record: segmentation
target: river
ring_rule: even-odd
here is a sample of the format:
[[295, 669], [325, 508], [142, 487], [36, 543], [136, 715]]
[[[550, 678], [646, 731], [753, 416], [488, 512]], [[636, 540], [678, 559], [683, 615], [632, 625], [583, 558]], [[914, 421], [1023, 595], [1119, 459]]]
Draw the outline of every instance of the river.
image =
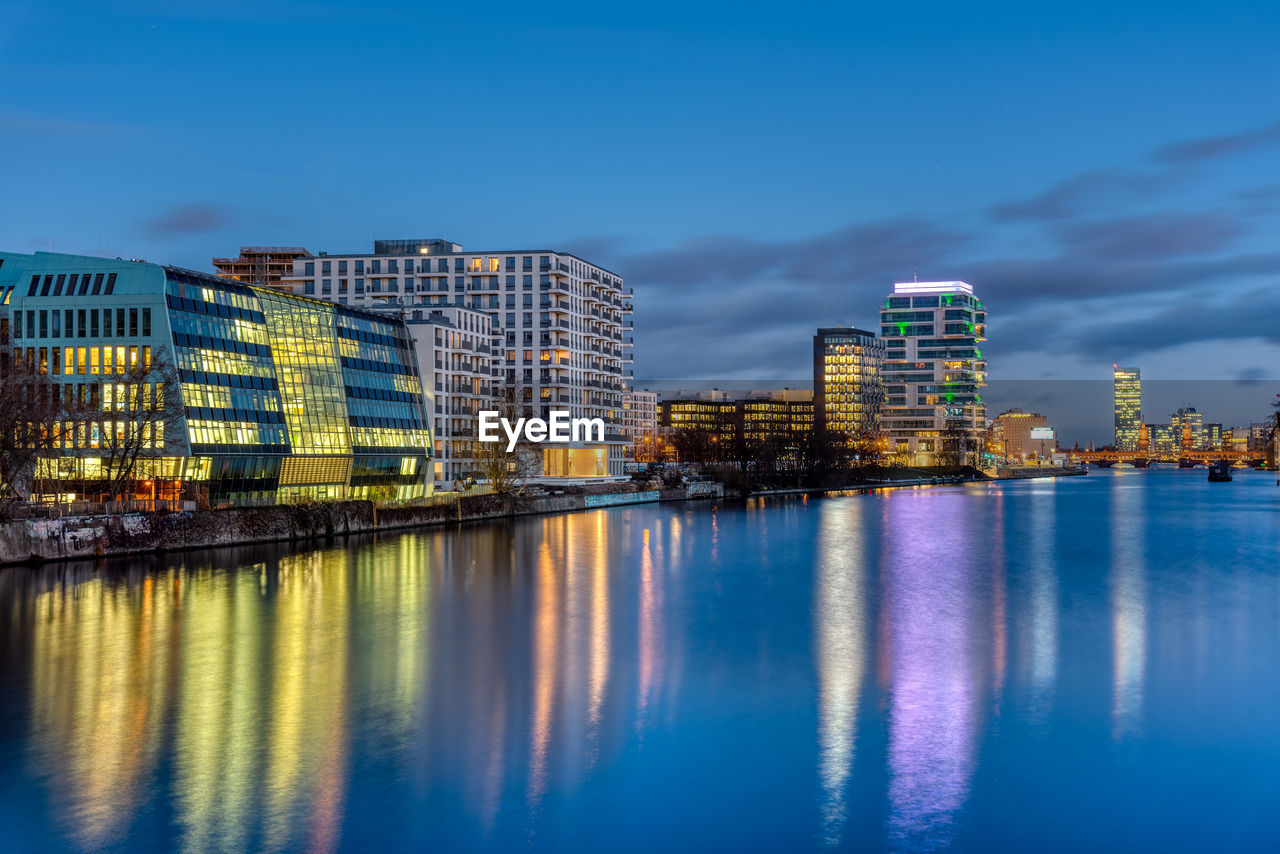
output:
[[905, 851], [1276, 850], [1280, 844], [1280, 492], [1273, 474], [1238, 472], [1233, 483], [1209, 484], [1201, 470], [1103, 471], [1084, 477], [900, 490], [817, 499], [799, 497], [636, 506], [351, 540], [304, 552], [273, 545], [0, 571], [0, 844], [6, 852], [59, 850]]

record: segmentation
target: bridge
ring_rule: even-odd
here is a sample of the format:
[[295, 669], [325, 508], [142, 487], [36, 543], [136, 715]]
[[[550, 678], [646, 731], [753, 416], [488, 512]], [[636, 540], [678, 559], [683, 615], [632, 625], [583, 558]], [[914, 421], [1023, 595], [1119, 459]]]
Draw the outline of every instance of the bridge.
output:
[[1093, 463], [1101, 467], [1107, 467], [1122, 462], [1129, 463], [1137, 467], [1146, 467], [1152, 463], [1207, 464], [1218, 462], [1242, 463], [1257, 468], [1267, 463], [1267, 453], [1262, 450], [1197, 449], [1192, 446], [1193, 439], [1189, 423], [1183, 423], [1179, 448], [1175, 451], [1151, 452], [1147, 426], [1141, 425], [1136, 449], [1128, 451], [1109, 450], [1099, 451], [1082, 451], [1077, 447], [1068, 453], [1074, 463]]
[[1266, 462], [1264, 451], [1196, 450], [1186, 449], [1170, 454], [1156, 454], [1145, 450], [1123, 451], [1084, 451], [1075, 449], [1067, 452], [1071, 461], [1079, 463], [1092, 463], [1101, 467], [1107, 467], [1122, 462], [1129, 463], [1138, 467], [1146, 467], [1152, 463], [1180, 463], [1184, 461], [1207, 464], [1220, 461], [1236, 463], [1241, 462], [1253, 467], [1259, 467]]

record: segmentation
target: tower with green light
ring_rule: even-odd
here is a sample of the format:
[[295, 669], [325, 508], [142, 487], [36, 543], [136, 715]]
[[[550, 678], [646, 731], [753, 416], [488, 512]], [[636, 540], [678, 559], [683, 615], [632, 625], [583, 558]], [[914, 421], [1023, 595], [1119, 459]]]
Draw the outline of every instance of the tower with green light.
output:
[[945, 441], [964, 447], [969, 462], [976, 462], [976, 454], [985, 426], [985, 407], [982, 394], [987, 368], [982, 346], [986, 333], [986, 310], [970, 284], [962, 281], [898, 282], [881, 307], [881, 334], [885, 348], [883, 379], [886, 398], [880, 423], [888, 438], [892, 455], [901, 462], [919, 465], [934, 464]]

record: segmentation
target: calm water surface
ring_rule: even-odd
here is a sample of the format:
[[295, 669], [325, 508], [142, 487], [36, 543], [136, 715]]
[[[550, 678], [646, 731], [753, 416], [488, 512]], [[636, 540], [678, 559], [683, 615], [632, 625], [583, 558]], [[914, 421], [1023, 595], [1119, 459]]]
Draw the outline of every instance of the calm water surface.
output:
[[1274, 475], [1240, 472], [1233, 484], [1207, 484], [1203, 470], [1099, 473], [1088, 478], [901, 491], [816, 500], [646, 506], [362, 540], [310, 552], [249, 548], [0, 574], [0, 849], [23, 850], [770, 850], [1168, 850], [1275, 851], [1280, 848], [1280, 496]]

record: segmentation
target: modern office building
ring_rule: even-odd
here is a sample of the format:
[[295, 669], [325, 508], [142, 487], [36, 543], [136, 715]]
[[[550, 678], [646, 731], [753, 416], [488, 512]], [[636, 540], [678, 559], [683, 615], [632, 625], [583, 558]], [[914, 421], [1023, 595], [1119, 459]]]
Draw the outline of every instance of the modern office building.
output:
[[423, 318], [411, 318], [406, 321], [414, 342], [419, 373], [423, 377], [433, 429], [435, 490], [459, 490], [483, 479], [475, 460], [475, 432], [479, 411], [493, 406], [492, 386], [494, 382], [491, 319], [489, 313], [459, 306], [444, 306], [430, 309]]
[[1023, 462], [1035, 458], [1044, 458], [1057, 450], [1056, 434], [1045, 416], [1019, 409], [1014, 409], [1001, 413], [992, 421], [991, 436], [1002, 448], [1002, 458], [1009, 462]]
[[1207, 449], [1221, 449], [1223, 446], [1223, 442], [1225, 430], [1221, 421], [1203, 424], [1203, 447]]
[[882, 375], [886, 398], [880, 421], [893, 457], [902, 462], [921, 465], [932, 463], [940, 449], [939, 438], [950, 433], [963, 443], [966, 458], [978, 450], [986, 425], [985, 408], [981, 392], [986, 383], [987, 364], [979, 345], [986, 336], [986, 311], [969, 284], [961, 281], [913, 282], [896, 283], [881, 310], [881, 336], [886, 347]]
[[1222, 441], [1221, 446], [1223, 450], [1239, 453], [1247, 453], [1250, 449], [1251, 428], [1246, 427], [1234, 427], [1223, 430]]
[[1151, 457], [1167, 459], [1176, 456], [1180, 439], [1176, 439], [1173, 427], [1169, 424], [1160, 424], [1150, 423], [1145, 425], [1147, 440], [1147, 451]]
[[235, 258], [213, 258], [212, 263], [219, 277], [248, 284], [279, 287], [284, 277], [293, 275], [294, 260], [312, 258], [312, 254], [303, 247], [259, 247], [247, 246], [240, 249], [240, 255]]
[[1206, 447], [1204, 433], [1203, 414], [1192, 407], [1178, 409], [1171, 417], [1170, 423], [1172, 428], [1175, 441], [1180, 449], [1193, 450], [1199, 450]]
[[720, 441], [732, 441], [736, 432], [737, 401], [724, 397], [716, 400], [714, 396], [708, 399], [694, 398], [677, 398], [661, 400], [658, 404], [658, 424], [660, 432], [668, 441], [677, 430], [698, 430], [711, 432]]
[[881, 374], [885, 353], [884, 343], [874, 333], [855, 328], [836, 327], [817, 330], [814, 337], [813, 364], [814, 377], [813, 398], [815, 423], [825, 429], [855, 436], [869, 432], [879, 436], [881, 411], [886, 399]]
[[663, 400], [658, 403], [658, 420], [660, 436], [669, 443], [680, 430], [706, 431], [725, 449], [740, 449], [752, 457], [770, 453], [776, 463], [784, 465], [796, 459], [799, 447], [814, 426], [814, 404], [811, 391], [800, 389], [782, 389], [769, 391], [746, 391], [744, 397], [734, 397], [728, 392], [715, 391]]
[[[139, 467], [129, 486], [130, 496], [190, 501], [211, 506], [268, 504], [301, 499], [361, 498], [397, 500], [421, 497], [430, 490], [430, 433], [410, 334], [402, 320], [186, 270], [149, 263], [49, 253], [0, 255], [0, 321], [7, 318], [14, 355], [52, 379], [69, 405], [54, 453], [35, 473], [43, 495], [102, 497], [102, 479], [122, 444], [138, 436]], [[150, 406], [159, 416], [145, 423], [138, 418]]]
[[425, 320], [431, 311], [452, 305], [486, 313], [490, 318], [494, 389], [515, 388], [527, 414], [547, 418], [551, 409], [567, 410], [573, 418], [601, 418], [606, 426], [605, 441], [543, 446], [541, 477], [568, 480], [622, 476], [626, 440], [622, 432], [622, 400], [630, 382], [632, 357], [632, 295], [619, 275], [571, 254], [551, 249], [463, 251], [461, 245], [440, 239], [376, 240], [372, 253], [320, 253], [314, 258], [295, 258], [292, 275], [283, 277], [280, 286], [296, 293], [413, 320]]
[[1141, 374], [1139, 368], [1113, 365], [1114, 428], [1114, 447], [1120, 451], [1137, 451], [1142, 425], [1141, 386]]

